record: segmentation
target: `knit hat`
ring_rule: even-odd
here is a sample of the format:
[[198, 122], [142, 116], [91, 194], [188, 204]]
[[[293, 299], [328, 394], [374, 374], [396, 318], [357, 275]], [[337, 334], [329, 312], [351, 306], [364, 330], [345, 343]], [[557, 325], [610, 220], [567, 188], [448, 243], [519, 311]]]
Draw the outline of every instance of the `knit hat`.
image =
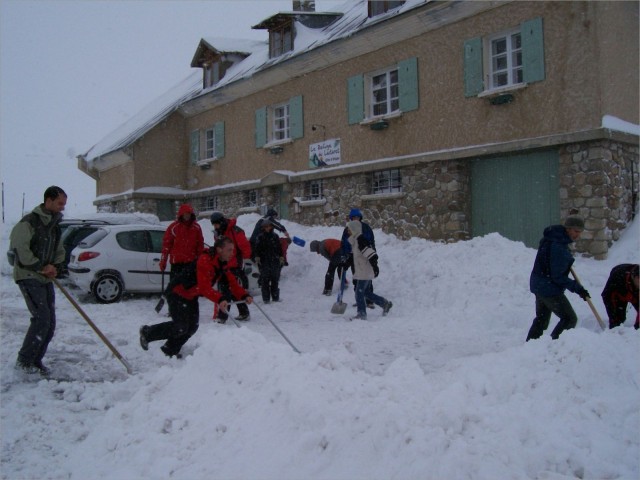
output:
[[565, 219], [564, 226], [566, 228], [570, 228], [583, 231], [585, 227], [584, 219], [581, 216], [577, 215], [570, 215]]
[[320, 242], [316, 240], [314, 240], [310, 242], [310, 251], [318, 253], [319, 252]]
[[349, 214], [349, 218], [358, 217], [359, 217], [360, 220], [362, 220], [363, 216], [361, 211], [357, 208], [352, 208]]

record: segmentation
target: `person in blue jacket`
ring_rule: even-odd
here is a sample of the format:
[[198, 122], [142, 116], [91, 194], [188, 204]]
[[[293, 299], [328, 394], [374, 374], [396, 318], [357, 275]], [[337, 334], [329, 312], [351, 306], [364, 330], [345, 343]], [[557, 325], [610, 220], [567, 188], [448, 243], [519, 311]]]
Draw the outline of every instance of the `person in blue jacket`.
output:
[[564, 225], [553, 225], [545, 228], [543, 237], [540, 241], [538, 250], [530, 278], [530, 291], [535, 294], [536, 304], [536, 314], [527, 336], [526, 341], [539, 338], [548, 327], [552, 312], [560, 319], [551, 334], [552, 339], [557, 339], [563, 331], [574, 327], [577, 323], [577, 316], [563, 291], [568, 290], [579, 295], [585, 302], [590, 296], [587, 290], [575, 280], [568, 277], [574, 260], [568, 245], [577, 240], [584, 229], [584, 220], [576, 215], [571, 215], [566, 218]]
[[[357, 208], [352, 208], [349, 213], [347, 221], [358, 221], [361, 223], [362, 231], [362, 236], [368, 243], [375, 251], [375, 237], [372, 228], [367, 223], [363, 222], [363, 213]], [[352, 274], [354, 270], [353, 261], [353, 254], [351, 245], [349, 241], [350, 234], [348, 228], [345, 226], [341, 239], [341, 244], [342, 256], [344, 260], [342, 266], [344, 268], [351, 268]], [[371, 301], [368, 298], [366, 303], [368, 308], [374, 308], [375, 304]], [[372, 294], [373, 292], [373, 285], [372, 283], [368, 285], [367, 293]], [[355, 293], [357, 286], [357, 280], [353, 279], [354, 291]]]

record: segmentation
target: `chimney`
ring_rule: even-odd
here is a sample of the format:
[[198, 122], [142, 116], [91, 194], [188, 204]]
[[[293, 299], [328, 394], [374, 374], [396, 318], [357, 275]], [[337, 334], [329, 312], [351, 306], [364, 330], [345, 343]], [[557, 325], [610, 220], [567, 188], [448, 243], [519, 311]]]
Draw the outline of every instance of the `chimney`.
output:
[[300, 12], [315, 12], [315, 0], [293, 0], [293, 11]]

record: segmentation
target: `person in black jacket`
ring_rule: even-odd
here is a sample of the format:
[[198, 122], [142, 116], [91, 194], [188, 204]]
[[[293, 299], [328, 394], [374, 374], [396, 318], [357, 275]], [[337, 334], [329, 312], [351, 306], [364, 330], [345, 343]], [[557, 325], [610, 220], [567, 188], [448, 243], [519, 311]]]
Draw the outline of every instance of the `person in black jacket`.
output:
[[270, 221], [275, 231], [280, 232], [285, 236], [280, 239], [281, 247], [284, 259], [283, 267], [288, 265], [287, 258], [287, 250], [292, 241], [285, 227], [281, 223], [277, 221], [278, 214], [276, 210], [272, 208], [267, 210], [266, 215], [257, 221], [249, 240], [252, 251], [252, 258], [255, 258], [255, 247], [257, 239], [262, 230], [263, 222]]
[[265, 220], [262, 225], [262, 231], [258, 236], [256, 240], [255, 257], [255, 261], [259, 268], [260, 272], [260, 283], [263, 302], [267, 303], [280, 301], [279, 280], [280, 276], [280, 272], [284, 262], [280, 240], [278, 236], [274, 231], [274, 224], [269, 220]]
[[610, 329], [614, 328], [624, 323], [626, 319], [626, 312], [628, 303], [632, 304], [636, 311], [636, 318], [634, 326], [636, 330], [640, 328], [640, 322], [638, 313], [639, 307], [639, 264], [620, 264], [613, 268], [601, 295], [609, 317], [609, 325]]
[[536, 304], [536, 314], [527, 336], [526, 341], [539, 338], [549, 325], [550, 317], [553, 312], [560, 320], [552, 332], [551, 337], [556, 340], [563, 331], [575, 327], [578, 318], [563, 291], [568, 290], [577, 294], [585, 301], [590, 297], [589, 292], [575, 280], [569, 278], [570, 269], [575, 261], [569, 249], [569, 244], [577, 240], [584, 229], [584, 220], [577, 215], [567, 216], [564, 225], [555, 225], [545, 228], [543, 237], [540, 242], [530, 279], [530, 291], [535, 294]]
[[[359, 221], [361, 224], [363, 237], [375, 251], [376, 248], [375, 243], [375, 237], [372, 229], [369, 224], [362, 221], [363, 215], [359, 208], [351, 208], [347, 221]], [[349, 242], [350, 233], [345, 226], [341, 239], [343, 259], [345, 259], [344, 268], [351, 267], [352, 273], [354, 272], [353, 263], [353, 255], [352, 248]], [[366, 302], [368, 308], [374, 308], [375, 304], [371, 301], [368, 298]], [[373, 284], [371, 283], [367, 289], [367, 293], [372, 294], [373, 292]], [[354, 293], [357, 288], [357, 279], [353, 279]]]

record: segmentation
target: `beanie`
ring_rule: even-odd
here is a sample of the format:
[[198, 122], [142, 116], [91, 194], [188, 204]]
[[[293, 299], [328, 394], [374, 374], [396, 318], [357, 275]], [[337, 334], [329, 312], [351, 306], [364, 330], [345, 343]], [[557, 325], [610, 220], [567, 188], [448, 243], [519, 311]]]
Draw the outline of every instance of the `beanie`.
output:
[[361, 220], [363, 217], [362, 213], [359, 209], [355, 208], [352, 208], [349, 214], [349, 218], [355, 217], [359, 217]]
[[318, 253], [319, 251], [319, 242], [316, 240], [314, 240], [310, 242], [310, 251]]
[[583, 218], [577, 215], [570, 215], [565, 219], [564, 226], [567, 228], [572, 228], [578, 230], [584, 230], [585, 226], [585, 223]]

